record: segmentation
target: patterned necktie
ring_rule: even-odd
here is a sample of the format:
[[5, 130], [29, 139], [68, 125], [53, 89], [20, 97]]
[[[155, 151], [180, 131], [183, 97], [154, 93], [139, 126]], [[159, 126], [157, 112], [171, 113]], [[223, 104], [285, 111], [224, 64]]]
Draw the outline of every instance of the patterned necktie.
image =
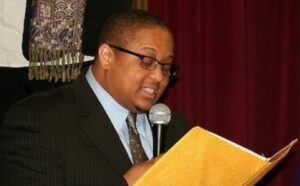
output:
[[148, 160], [148, 159], [142, 146], [138, 131], [136, 127], [136, 114], [130, 112], [126, 120], [128, 128], [129, 138], [129, 144], [132, 156], [133, 164], [140, 163]]

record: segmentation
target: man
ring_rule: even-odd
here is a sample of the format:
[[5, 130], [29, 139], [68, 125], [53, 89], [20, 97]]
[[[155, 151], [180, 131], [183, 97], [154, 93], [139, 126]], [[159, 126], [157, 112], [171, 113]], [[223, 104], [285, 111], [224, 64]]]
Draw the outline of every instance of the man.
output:
[[[32, 96], [15, 105], [8, 113], [1, 129], [1, 164], [0, 185], [131, 185], [154, 163], [153, 156], [153, 140], [151, 128], [147, 116], [147, 112], [160, 98], [167, 86], [170, 79], [174, 73], [174, 67], [172, 62], [174, 57], [174, 45], [172, 35], [165, 22], [158, 17], [145, 12], [136, 10], [121, 13], [110, 18], [105, 25], [100, 36], [99, 48], [94, 63], [87, 71], [71, 84], [55, 90]], [[172, 117], [163, 139], [164, 147], [163, 151], [167, 150], [173, 145], [188, 131], [189, 127], [186, 120], [172, 111]], [[131, 119], [126, 119], [128, 114], [132, 115], [137, 114], [137, 126], [133, 129], [141, 143], [145, 162], [136, 161], [136, 153], [132, 147], [132, 130], [129, 124]]]

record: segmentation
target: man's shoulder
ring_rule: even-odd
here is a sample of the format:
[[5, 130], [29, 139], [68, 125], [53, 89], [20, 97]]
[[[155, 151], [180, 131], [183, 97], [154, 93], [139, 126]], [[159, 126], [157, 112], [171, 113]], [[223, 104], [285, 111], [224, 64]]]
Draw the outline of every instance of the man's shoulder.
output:
[[14, 116], [28, 114], [33, 115], [31, 114], [40, 113], [37, 115], [44, 115], [48, 113], [56, 114], [54, 113], [59, 112], [60, 112], [67, 109], [68, 107], [72, 108], [73, 106], [74, 95], [73, 91], [72, 86], [68, 85], [63, 85], [63, 86], [55, 88], [42, 92], [33, 94], [23, 99], [17, 103], [11, 106], [6, 115], [12, 115]]
[[56, 118], [60, 118], [63, 122], [64, 116], [68, 116], [73, 115], [74, 111], [74, 107], [75, 103], [72, 101], [74, 96], [72, 92], [72, 88], [68, 85], [64, 85], [61, 87], [55, 88], [50, 90], [32, 95], [11, 106], [11, 107], [7, 112], [3, 120], [3, 124], [7, 123], [11, 126], [18, 126], [27, 127], [25, 126], [35, 127], [41, 122], [46, 123], [56, 119]]
[[174, 111], [172, 111], [171, 117], [171, 121], [169, 125], [170, 127], [171, 128], [176, 131], [176, 133], [178, 132], [181, 136], [184, 135], [187, 131], [191, 129], [191, 125], [185, 116], [184, 117], [181, 113]]
[[183, 121], [187, 122], [186, 117], [181, 113], [174, 110], [171, 110], [171, 114], [173, 122], [174, 121], [176, 121], [181, 120], [179, 121], [185, 120]]
[[73, 99], [74, 95], [72, 87], [69, 85], [63, 85], [63, 86], [51, 89], [51, 90], [44, 91], [39, 93], [36, 93], [25, 98], [18, 103], [16, 104], [19, 105], [26, 105], [36, 107], [38, 108], [44, 106], [50, 107], [48, 106], [53, 106], [57, 107], [62, 106], [67, 102]]
[[80, 76], [75, 80], [72, 82], [53, 88], [50, 89], [45, 91], [33, 94], [25, 98], [18, 103], [21, 104], [36, 104], [36, 106], [41, 105], [38, 103], [43, 102], [49, 102], [50, 105], [62, 105], [59, 103], [64, 103], [68, 101], [74, 100], [74, 96], [76, 96], [76, 91], [82, 91], [83, 89], [87, 89], [87, 82], [85, 78], [85, 73], [86, 69], [84, 69]]

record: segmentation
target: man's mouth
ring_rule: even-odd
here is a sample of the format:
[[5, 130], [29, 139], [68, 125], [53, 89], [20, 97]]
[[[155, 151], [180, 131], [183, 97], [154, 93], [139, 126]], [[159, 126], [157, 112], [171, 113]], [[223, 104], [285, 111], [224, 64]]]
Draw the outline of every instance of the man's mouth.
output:
[[144, 87], [141, 87], [142, 92], [144, 96], [148, 99], [156, 99], [158, 92], [158, 88], [154, 87], [146, 86], [142, 86]]
[[154, 89], [148, 87], [144, 87], [141, 89], [149, 94], [154, 94]]

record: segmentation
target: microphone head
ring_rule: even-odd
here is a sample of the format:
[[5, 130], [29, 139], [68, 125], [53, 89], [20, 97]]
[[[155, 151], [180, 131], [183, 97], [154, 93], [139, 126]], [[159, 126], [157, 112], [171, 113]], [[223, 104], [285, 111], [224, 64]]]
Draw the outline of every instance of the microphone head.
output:
[[171, 112], [169, 108], [169, 107], [164, 104], [160, 103], [153, 105], [149, 112], [149, 119], [152, 124], [162, 124], [166, 125], [170, 122], [171, 118]]

